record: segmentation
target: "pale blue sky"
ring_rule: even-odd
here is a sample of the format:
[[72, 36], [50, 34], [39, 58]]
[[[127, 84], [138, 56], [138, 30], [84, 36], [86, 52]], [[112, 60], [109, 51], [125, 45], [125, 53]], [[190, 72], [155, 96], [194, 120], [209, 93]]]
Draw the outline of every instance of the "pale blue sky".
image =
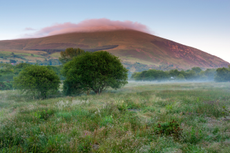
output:
[[[229, 62], [230, 62], [230, 0], [113, 0], [64, 0], [0, 0], [0, 40], [20, 38], [27, 33], [33, 33], [45, 27], [51, 26], [57, 23], [61, 24], [67, 22], [76, 23], [76, 24], [87, 19], [95, 19], [106, 18], [112, 20], [126, 21], [127, 20], [140, 23], [146, 25], [155, 35], [197, 48], [209, 53], [217, 56]], [[33, 31], [26, 31], [25, 28], [29, 28], [36, 29]]]

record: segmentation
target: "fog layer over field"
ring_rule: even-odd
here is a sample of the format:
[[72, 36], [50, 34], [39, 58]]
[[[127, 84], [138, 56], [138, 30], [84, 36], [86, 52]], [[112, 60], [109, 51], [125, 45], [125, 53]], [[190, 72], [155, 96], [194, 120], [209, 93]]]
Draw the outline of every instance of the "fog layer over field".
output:
[[157, 81], [139, 81], [129, 80], [128, 82], [128, 86], [131, 85], [139, 85], [137, 86], [141, 85], [145, 85], [156, 84], [180, 84], [195, 83], [211, 83], [215, 81], [213, 80], [203, 80], [187, 81], [171, 80], [172, 81], [167, 80]]

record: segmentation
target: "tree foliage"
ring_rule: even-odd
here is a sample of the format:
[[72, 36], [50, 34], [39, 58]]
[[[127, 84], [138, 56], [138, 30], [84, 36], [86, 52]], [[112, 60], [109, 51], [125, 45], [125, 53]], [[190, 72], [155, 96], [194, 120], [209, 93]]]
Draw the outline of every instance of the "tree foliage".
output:
[[1, 81], [0, 84], [0, 90], [9, 90], [13, 89], [12, 83], [8, 81]]
[[73, 57], [75, 57], [81, 54], [85, 53], [85, 51], [79, 48], [68, 48], [64, 51], [61, 51], [60, 55], [62, 56], [59, 58], [59, 61], [63, 64], [64, 64], [69, 61], [73, 59]]
[[198, 73], [197, 74], [201, 72], [203, 70], [199, 67], [193, 67], [192, 70], [196, 72], [194, 73]]
[[67, 78], [64, 82], [64, 92], [67, 96], [68, 95], [79, 93], [82, 91], [85, 91], [90, 89], [94, 91], [95, 93], [99, 94], [104, 90], [109, 87], [116, 89], [119, 88], [127, 83], [127, 73], [128, 69], [124, 68], [119, 59], [115, 56], [105, 51], [99, 51], [97, 52], [92, 52], [94, 53], [87, 52], [82, 55], [76, 57], [71, 61], [70, 61], [64, 65], [63, 70], [63, 75]]
[[18, 75], [20, 71], [21, 71], [26, 67], [31, 65], [26, 63], [21, 63], [14, 66], [10, 64], [6, 63], [1, 63], [0, 66], [0, 81], [6, 81], [8, 82], [13, 80], [13, 76], [14, 77]]
[[140, 72], [136, 72], [132, 74], [131, 79], [138, 80], [154, 81], [169, 80], [173, 79], [182, 81], [183, 80], [190, 80], [188, 81], [200, 80], [207, 81], [205, 80], [213, 81], [216, 73], [216, 70], [214, 69], [208, 69], [204, 71], [200, 68], [199, 67], [195, 67], [190, 70], [185, 70], [187, 71], [182, 70], [180, 71], [176, 69], [175, 69], [168, 71], [156, 70], [152, 69]]
[[222, 67], [224, 68], [219, 68], [216, 70], [217, 74], [216, 73], [215, 81], [220, 82], [225, 82], [230, 81], [230, 65], [228, 68]]
[[44, 99], [47, 98], [47, 95], [53, 92], [57, 92], [59, 87], [60, 80], [58, 76], [56, 75], [54, 71], [50, 70], [46, 67], [45, 66], [31, 65], [22, 70], [17, 77], [14, 77], [14, 87], [19, 89], [23, 91], [21, 92], [29, 93], [35, 96], [35, 95]]

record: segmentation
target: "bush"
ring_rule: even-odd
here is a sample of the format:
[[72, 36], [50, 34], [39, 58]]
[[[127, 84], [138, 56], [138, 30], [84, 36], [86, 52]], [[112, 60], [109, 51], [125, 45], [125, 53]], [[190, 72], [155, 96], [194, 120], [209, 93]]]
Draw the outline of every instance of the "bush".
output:
[[155, 127], [154, 132], [157, 134], [169, 136], [173, 136], [173, 138], [178, 140], [181, 137], [182, 133], [182, 129], [180, 128], [178, 123], [174, 120], [170, 122], [160, 123], [162, 124], [158, 123], [159, 124]]
[[7, 81], [2, 81], [4, 82], [0, 82], [0, 90], [9, 90], [13, 89], [13, 86], [11, 82]]
[[58, 76], [56, 75], [54, 71], [50, 70], [46, 67], [44, 66], [32, 65], [25, 68], [25, 69], [21, 71], [17, 77], [14, 77], [14, 87], [15, 87], [28, 94], [32, 94], [33, 96], [37, 95], [37, 96], [42, 98], [43, 99], [47, 98], [47, 95], [51, 93], [57, 92], [59, 87], [60, 80]]

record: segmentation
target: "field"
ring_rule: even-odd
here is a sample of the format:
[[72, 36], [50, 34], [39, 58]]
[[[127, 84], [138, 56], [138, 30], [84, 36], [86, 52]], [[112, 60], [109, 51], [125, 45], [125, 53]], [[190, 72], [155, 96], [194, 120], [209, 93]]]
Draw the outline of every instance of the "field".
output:
[[91, 94], [73, 97], [59, 97], [42, 100], [37, 100], [21, 94], [17, 91], [0, 91], [0, 152], [85, 152], [98, 152], [102, 153], [115, 152], [160, 152], [158, 153], [171, 152], [179, 153], [186, 152], [195, 152], [200, 153], [211, 152], [215, 153], [220, 152], [227, 153], [230, 149], [230, 83], [216, 83], [212, 82], [202, 83], [162, 83], [140, 82], [129, 82], [129, 84], [118, 90], [109, 89], [100, 95]]
[[[5, 49], [1, 50], [0, 48], [0, 62], [7, 63], [5, 62], [9, 62], [10, 58], [12, 60], [16, 60], [18, 63], [23, 62], [29, 61], [30, 62], [36, 63], [36, 60], [44, 61], [46, 59], [58, 59], [58, 54], [61, 54], [59, 53], [54, 53], [54, 55], [52, 54], [47, 54], [47, 52], [42, 51], [20, 50]], [[14, 53], [14, 56], [12, 56], [12, 53]]]

